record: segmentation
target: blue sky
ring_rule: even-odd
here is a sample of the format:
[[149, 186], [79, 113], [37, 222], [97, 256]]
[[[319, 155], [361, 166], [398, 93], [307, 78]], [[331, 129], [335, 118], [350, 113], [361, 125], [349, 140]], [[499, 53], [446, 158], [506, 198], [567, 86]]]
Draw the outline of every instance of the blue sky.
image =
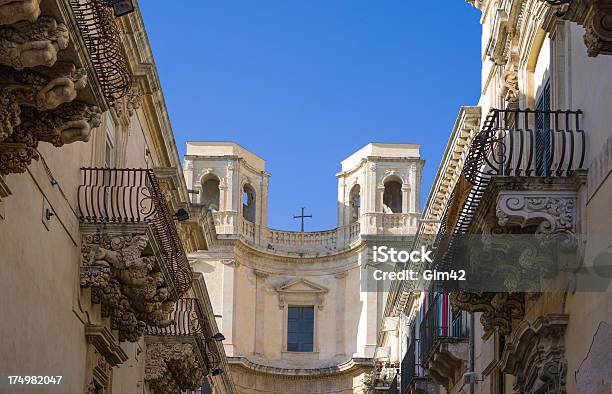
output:
[[337, 221], [337, 173], [340, 169], [340, 161], [369, 142], [419, 143], [426, 165], [423, 177], [421, 203], [425, 202], [460, 105], [477, 105], [480, 86], [480, 12], [462, 0], [416, 2], [407, 0], [283, 0], [247, 0], [158, 2], [142, 0], [140, 4], [154, 54], [180, 155], [184, 154], [186, 140], [234, 141], [264, 158], [270, 173], [269, 222], [271, 227], [292, 230], [299, 229], [299, 223], [291, 217], [303, 206], [315, 217], [306, 221], [306, 231], [334, 228]]

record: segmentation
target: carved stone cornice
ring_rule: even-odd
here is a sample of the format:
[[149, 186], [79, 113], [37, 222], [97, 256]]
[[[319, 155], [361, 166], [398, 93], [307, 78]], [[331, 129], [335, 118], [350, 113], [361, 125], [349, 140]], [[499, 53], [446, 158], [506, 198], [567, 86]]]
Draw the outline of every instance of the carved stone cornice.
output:
[[501, 361], [504, 371], [515, 376], [514, 392], [529, 393], [557, 393], [562, 394], [566, 393], [566, 382], [567, 362], [565, 356], [564, 335], [569, 319], [568, 315], [562, 314], [549, 314], [538, 317], [534, 322], [522, 321], [507, 340]]
[[200, 363], [195, 345], [191, 343], [163, 342], [147, 342], [146, 349], [145, 379], [154, 393], [179, 393], [186, 390], [196, 390], [200, 388], [205, 377], [205, 371], [203, 367]]
[[575, 0], [571, 1], [545, 0], [554, 7], [556, 16], [561, 19], [571, 21], [583, 26], [585, 30], [584, 39], [588, 56], [594, 57], [600, 54], [612, 55], [612, 0]]
[[132, 227], [131, 231], [115, 231], [89, 232], [83, 229], [81, 275], [81, 287], [92, 289], [92, 302], [101, 304], [102, 314], [111, 318], [111, 328], [119, 331], [119, 340], [134, 342], [142, 335], [146, 324], [163, 327], [172, 323], [167, 319], [176, 302], [171, 296], [167, 286], [165, 277], [149, 242], [149, 236], [144, 230], [139, 232]]

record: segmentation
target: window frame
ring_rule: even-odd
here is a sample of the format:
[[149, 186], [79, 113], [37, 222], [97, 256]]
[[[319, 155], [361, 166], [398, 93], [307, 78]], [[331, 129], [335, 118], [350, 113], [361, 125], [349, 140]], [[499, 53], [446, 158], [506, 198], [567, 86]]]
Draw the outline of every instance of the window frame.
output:
[[[286, 323], [285, 332], [286, 338], [285, 351], [289, 353], [315, 353], [315, 331], [316, 309], [314, 305], [288, 305], [287, 310]], [[311, 330], [312, 328], [311, 345], [311, 350], [305, 350], [301, 347], [307, 342], [295, 342], [298, 346], [298, 350], [289, 350], [289, 343], [290, 345], [289, 339], [290, 313], [292, 309], [298, 309], [301, 316], [304, 310], [309, 309], [312, 311], [312, 323]], [[302, 321], [306, 321], [304, 318]]]

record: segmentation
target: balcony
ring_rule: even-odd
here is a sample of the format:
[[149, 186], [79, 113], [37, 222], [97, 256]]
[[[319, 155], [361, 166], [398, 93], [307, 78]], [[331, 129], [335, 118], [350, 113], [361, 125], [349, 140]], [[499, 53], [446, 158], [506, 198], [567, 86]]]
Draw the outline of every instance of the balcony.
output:
[[398, 365], [394, 363], [385, 363], [378, 361], [376, 364], [374, 369], [366, 379], [366, 385], [370, 388], [371, 392], [378, 393], [388, 393], [394, 383], [394, 381], [397, 386]]
[[448, 390], [460, 380], [463, 374], [467, 370], [469, 325], [467, 313], [450, 309], [447, 298], [442, 295], [436, 294], [423, 319], [420, 326], [421, 349], [420, 358], [421, 365], [425, 368], [430, 376], [438, 383], [442, 385]]
[[25, 172], [33, 160], [39, 160], [38, 143], [45, 142], [57, 147], [78, 142], [88, 142], [92, 129], [99, 127], [101, 113], [112, 105], [117, 108], [124, 104], [117, 101], [128, 94], [131, 86], [131, 75], [121, 48], [120, 34], [115, 22], [112, 9], [102, 0], [70, 0], [69, 2], [33, 1], [26, 7], [15, 7], [14, 2], [0, 4], [0, 46], [11, 49], [0, 54], [0, 88], [2, 92], [2, 121], [0, 125], [0, 175]]
[[309, 232], [301, 232], [272, 229], [255, 224], [241, 217], [235, 212], [222, 212], [213, 212], [216, 233], [224, 237], [237, 235], [245, 242], [252, 246], [267, 252], [290, 256], [321, 256], [339, 253], [348, 249], [355, 245], [363, 234], [373, 235], [408, 236], [413, 235], [419, 214], [407, 214], [403, 213], [395, 214], [378, 213], [361, 215], [360, 220], [348, 225], [329, 230]]
[[399, 394], [398, 387], [398, 375], [395, 375], [395, 376], [389, 388], [388, 393], [389, 394]]
[[172, 323], [168, 317], [176, 302], [191, 286], [192, 272], [177, 232], [173, 218], [153, 171], [148, 169], [118, 169], [82, 168], [82, 181], [77, 193], [82, 239], [81, 287], [91, 289], [93, 303], [101, 303], [103, 316], [111, 317], [111, 328], [119, 331], [119, 341], [137, 341], [142, 334], [145, 326], [164, 326]]
[[401, 394], [411, 394], [428, 393], [432, 394], [440, 392], [438, 386], [432, 382], [430, 377], [426, 376], [424, 368], [420, 364], [420, 339], [413, 339], [410, 344], [406, 353], [401, 363], [401, 391], [400, 389]]
[[234, 212], [214, 212], [213, 215], [216, 232], [223, 237], [237, 234], [243, 241], [251, 246], [266, 252], [290, 256], [302, 256], [309, 255], [316, 256], [333, 254], [348, 249], [360, 239], [360, 223], [356, 222], [350, 225], [330, 230], [310, 232], [298, 232], [273, 229], [257, 225], [239, 216]]
[[176, 303], [174, 309], [170, 315], [171, 324], [165, 327], [153, 326], [147, 326], [145, 334], [146, 352], [145, 379], [154, 393], [177, 393], [189, 390], [199, 390], [207, 381], [205, 376], [219, 366], [221, 359], [216, 347], [216, 343], [212, 338], [212, 333], [199, 302], [197, 298], [181, 298]]
[[[449, 267], [467, 267], [469, 277], [473, 279], [468, 290], [454, 291], [451, 297], [454, 307], [471, 312], [482, 312], [481, 321], [487, 338], [497, 329], [502, 336], [510, 334], [513, 320], [520, 320], [524, 314], [524, 292], [537, 293], [550, 284], [553, 278], [568, 267], [560, 266], [559, 261], [571, 263], [578, 243], [575, 237], [578, 229], [579, 191], [586, 183], [586, 133], [581, 127], [582, 111], [508, 110], [493, 109], [489, 112], [482, 129], [473, 140], [458, 182], [446, 207], [437, 242], [439, 248], [436, 258], [438, 264]], [[529, 257], [523, 251], [533, 251]]]

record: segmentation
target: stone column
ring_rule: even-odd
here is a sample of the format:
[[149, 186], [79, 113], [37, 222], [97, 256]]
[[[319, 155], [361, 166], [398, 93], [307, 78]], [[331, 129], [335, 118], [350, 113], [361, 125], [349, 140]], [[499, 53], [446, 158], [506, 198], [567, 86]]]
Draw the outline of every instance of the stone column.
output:
[[264, 356], [265, 321], [265, 279], [267, 278], [268, 274], [262, 271], [256, 270], [252, 270], [255, 276], [256, 282], [255, 318], [255, 334], [254, 353], [260, 356]]
[[361, 277], [360, 299], [362, 303], [361, 313], [359, 325], [357, 343], [358, 343], [357, 354], [361, 357], [373, 357], [376, 348], [377, 338], [377, 315], [378, 295], [376, 289], [377, 286], [373, 283], [373, 272], [376, 268], [367, 262], [368, 257], [368, 253], [364, 252], [361, 257], [361, 267], [360, 271]]
[[336, 295], [336, 312], [335, 316], [336, 328], [336, 356], [343, 356], [346, 354], [345, 341], [345, 328], [346, 312], [345, 308], [346, 302], [346, 277], [349, 273], [347, 271], [339, 273], [334, 276], [337, 280]]
[[411, 212], [413, 208], [413, 206], [411, 188], [409, 185], [402, 185], [401, 191], [402, 193], [402, 213], [406, 214]]
[[[187, 189], [193, 189], [193, 169], [194, 165], [192, 160], [187, 160], [185, 161], [184, 172], [184, 176], [186, 184]], [[189, 194], [191, 202], [193, 203], [196, 198], [197, 198], [195, 194]]]
[[238, 268], [239, 264], [235, 259], [226, 259], [221, 261], [223, 264], [222, 305], [222, 332], [226, 339], [223, 344], [226, 355], [229, 357], [233, 356], [234, 352], [233, 338], [234, 334], [234, 327], [233, 323], [234, 319], [235, 282], [235, 275]]
[[233, 211], [233, 194], [234, 184], [233, 186], [234, 180], [233, 182], [235, 167], [231, 161], [226, 168], [226, 185], [224, 202], [220, 209], [222, 211]]

